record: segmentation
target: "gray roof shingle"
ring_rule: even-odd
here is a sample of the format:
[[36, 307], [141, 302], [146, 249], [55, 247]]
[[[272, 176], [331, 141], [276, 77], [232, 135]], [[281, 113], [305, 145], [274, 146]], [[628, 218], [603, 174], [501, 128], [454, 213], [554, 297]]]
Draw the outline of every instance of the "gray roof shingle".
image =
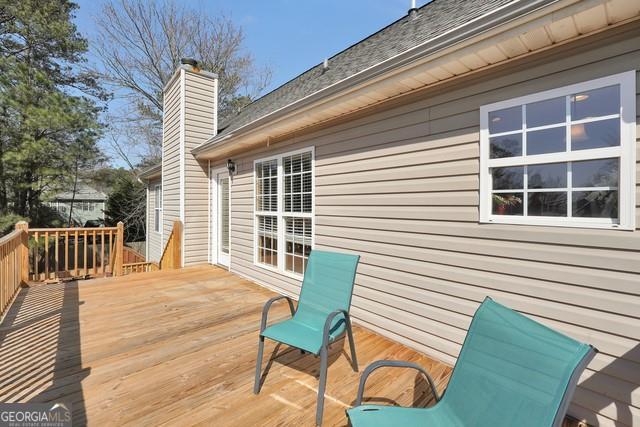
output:
[[305, 72], [246, 106], [237, 115], [222, 119], [217, 139], [251, 122], [370, 67], [410, 49], [514, 0], [435, 0], [418, 9], [418, 16], [411, 17], [407, 15], [359, 42], [328, 59], [329, 68], [323, 72], [323, 63], [318, 64]]

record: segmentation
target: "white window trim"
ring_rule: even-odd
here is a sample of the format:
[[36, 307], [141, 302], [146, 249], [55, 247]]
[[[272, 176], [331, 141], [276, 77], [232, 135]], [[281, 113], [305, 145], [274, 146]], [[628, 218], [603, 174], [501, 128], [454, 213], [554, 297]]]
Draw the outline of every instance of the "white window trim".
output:
[[[636, 91], [635, 87], [636, 70], [625, 72], [503, 101], [481, 106], [480, 113], [480, 223], [493, 223], [598, 228], [629, 230], [635, 230], [636, 180]], [[620, 85], [621, 119], [621, 146], [595, 149], [572, 152], [552, 153], [533, 156], [489, 159], [489, 137], [488, 118], [489, 112], [572, 94], [573, 93], [614, 85]], [[504, 215], [492, 215], [491, 210], [491, 180], [489, 169], [494, 167], [585, 160], [605, 157], [620, 157], [620, 179], [618, 188], [619, 208], [619, 221], [603, 218], [524, 217]], [[588, 122], [593, 119], [585, 119], [571, 123]], [[518, 133], [514, 131], [503, 134]], [[605, 119], [599, 116], [598, 120]]]
[[[162, 230], [162, 216], [163, 212], [162, 197], [163, 197], [162, 190], [162, 184], [155, 184], [154, 187], [154, 227], [153, 231], [158, 234], [161, 234]], [[157, 219], [158, 219], [156, 222], [156, 212], [158, 212]]]
[[[253, 165], [253, 238], [254, 265], [298, 280], [302, 279], [303, 275], [285, 270], [285, 255], [286, 249], [285, 234], [285, 217], [293, 216], [298, 217], [310, 218], [312, 227], [311, 242], [312, 249], [315, 249], [315, 233], [316, 229], [315, 214], [315, 146], [311, 146], [304, 148], [254, 160]], [[283, 211], [283, 194], [284, 182], [283, 163], [282, 158], [307, 152], [311, 152], [312, 190], [312, 204], [311, 213], [296, 213], [292, 214]], [[277, 211], [256, 211], [256, 164], [277, 159]], [[278, 243], [277, 252], [277, 267], [258, 262], [258, 248], [257, 244], [258, 230], [258, 216], [275, 216], [277, 219], [277, 225], [278, 229], [277, 234]]]

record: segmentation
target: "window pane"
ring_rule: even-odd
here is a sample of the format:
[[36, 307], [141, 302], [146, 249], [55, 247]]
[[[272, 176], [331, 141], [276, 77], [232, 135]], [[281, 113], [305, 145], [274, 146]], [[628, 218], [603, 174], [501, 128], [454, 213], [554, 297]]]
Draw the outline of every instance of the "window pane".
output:
[[285, 238], [286, 244], [285, 269], [295, 273], [304, 274], [304, 270], [311, 248], [312, 226], [310, 218], [285, 217]]
[[311, 152], [284, 157], [283, 163], [290, 166], [285, 167], [283, 180], [285, 189], [284, 200], [285, 198], [284, 212], [306, 212], [310, 213], [312, 210], [311, 204], [312, 184], [312, 165]]
[[490, 158], [501, 158], [518, 156], [522, 156], [522, 134], [513, 134], [504, 136], [490, 138]]
[[620, 146], [620, 119], [616, 118], [612, 119], [572, 125], [571, 130], [571, 146], [572, 150], [579, 150], [606, 147]]
[[573, 162], [572, 167], [572, 185], [574, 188], [579, 187], [618, 187], [619, 166], [619, 161], [616, 157], [612, 159], [603, 159], [577, 162]]
[[548, 164], [532, 165], [528, 166], [528, 188], [532, 189], [549, 188], [566, 188], [567, 184], [567, 163], [555, 163], [553, 164]]
[[590, 192], [572, 192], [573, 216], [577, 217], [618, 218], [618, 191], [594, 191]]
[[518, 166], [516, 167], [509, 167], [493, 168], [492, 172], [493, 190], [522, 189], [524, 180], [524, 166]]
[[566, 151], [566, 126], [562, 127], [547, 129], [537, 131], [527, 132], [527, 155], [532, 155]]
[[528, 215], [533, 216], [567, 216], [567, 192], [532, 192], [528, 194]]
[[273, 266], [277, 266], [277, 217], [273, 216], [257, 216], [257, 262]]
[[506, 109], [495, 111], [489, 113], [489, 132], [492, 134], [497, 133], [517, 130], [522, 128], [522, 106], [517, 106]]
[[571, 97], [571, 119], [575, 121], [587, 118], [616, 114], [620, 112], [620, 90], [618, 85], [582, 92], [575, 94]]
[[277, 211], [277, 160], [273, 159], [265, 162], [256, 163], [256, 180], [255, 184], [256, 200], [256, 209], [260, 211], [269, 211], [273, 212]]
[[566, 97], [560, 97], [526, 105], [526, 124], [528, 128], [546, 125], [561, 123], [566, 121]]
[[523, 198], [523, 192], [517, 193], [498, 193], [492, 195], [492, 213], [495, 215], [523, 215], [523, 206], [522, 202]]

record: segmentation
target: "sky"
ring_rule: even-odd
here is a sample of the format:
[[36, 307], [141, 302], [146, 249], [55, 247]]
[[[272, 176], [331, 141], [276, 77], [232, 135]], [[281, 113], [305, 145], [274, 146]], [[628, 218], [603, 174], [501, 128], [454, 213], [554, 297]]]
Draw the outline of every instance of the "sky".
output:
[[[181, 0], [182, 5], [213, 15], [224, 13], [243, 29], [245, 37], [244, 48], [252, 54], [258, 67], [269, 66], [273, 73], [271, 82], [265, 93], [277, 87], [339, 52], [405, 15], [412, 4], [410, 0], [259, 0]], [[81, 34], [91, 40], [95, 35], [94, 19], [99, 13], [104, 0], [76, 0], [80, 8], [76, 12], [76, 24]], [[427, 0], [417, 0], [417, 7], [425, 4]], [[117, 109], [119, 100], [109, 107]], [[113, 160], [116, 165], [122, 165], [117, 160]]]

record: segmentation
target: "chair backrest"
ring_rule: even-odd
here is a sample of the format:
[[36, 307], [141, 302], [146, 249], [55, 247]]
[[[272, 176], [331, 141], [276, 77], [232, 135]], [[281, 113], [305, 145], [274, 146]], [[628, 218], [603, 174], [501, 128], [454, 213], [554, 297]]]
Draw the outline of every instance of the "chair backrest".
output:
[[579, 375], [596, 352], [590, 345], [581, 343], [487, 298], [481, 305], [474, 316], [441, 404], [445, 405], [464, 426], [555, 426], [560, 424], [565, 414]]
[[350, 307], [354, 283], [359, 256], [326, 251], [312, 250], [309, 256], [304, 276], [298, 307], [297, 314], [304, 315], [305, 311], [312, 312], [325, 316], [334, 311], [340, 309], [348, 311]]

